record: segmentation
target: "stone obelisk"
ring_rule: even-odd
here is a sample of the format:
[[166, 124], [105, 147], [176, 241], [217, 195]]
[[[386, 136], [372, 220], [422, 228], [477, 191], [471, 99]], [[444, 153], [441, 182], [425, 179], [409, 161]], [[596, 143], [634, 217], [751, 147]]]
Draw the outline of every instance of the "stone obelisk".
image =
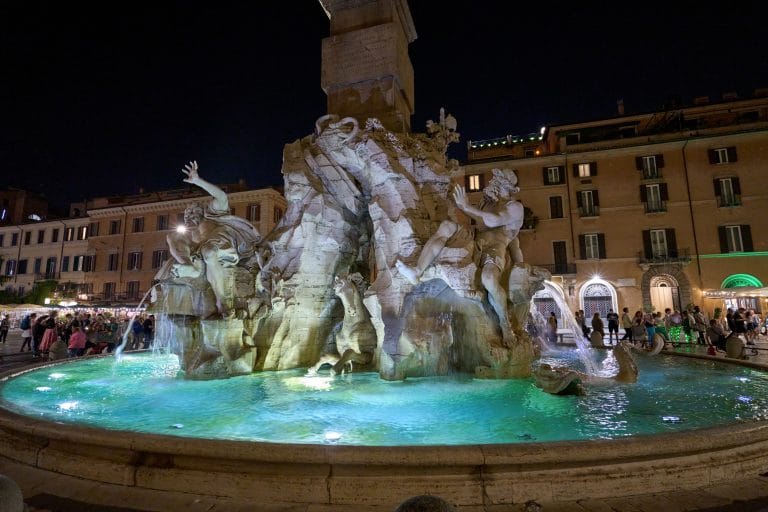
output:
[[357, 118], [362, 126], [368, 117], [377, 117], [386, 128], [394, 132], [410, 132], [410, 118], [414, 111], [414, 84], [413, 69], [408, 52], [408, 44], [417, 38], [407, 0], [319, 0], [330, 20], [330, 36], [322, 41], [322, 70], [321, 85], [327, 96], [328, 113]]

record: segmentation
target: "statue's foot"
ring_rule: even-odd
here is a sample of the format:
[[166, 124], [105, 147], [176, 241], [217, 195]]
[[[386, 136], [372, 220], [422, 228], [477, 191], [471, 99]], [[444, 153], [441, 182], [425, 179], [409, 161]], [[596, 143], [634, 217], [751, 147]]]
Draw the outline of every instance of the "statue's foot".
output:
[[417, 285], [419, 282], [420, 275], [416, 269], [405, 264], [399, 259], [395, 261], [395, 265], [398, 270], [402, 276], [406, 278], [412, 285]]

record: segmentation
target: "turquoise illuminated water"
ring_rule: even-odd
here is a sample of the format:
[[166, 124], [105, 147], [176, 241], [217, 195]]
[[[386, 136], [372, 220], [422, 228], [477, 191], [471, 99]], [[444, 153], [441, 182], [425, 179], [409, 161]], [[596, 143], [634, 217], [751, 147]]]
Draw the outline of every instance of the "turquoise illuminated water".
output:
[[[86, 359], [31, 371], [0, 383], [0, 406], [20, 414], [58, 422], [176, 436], [286, 443], [327, 443], [376, 446], [490, 444], [596, 439], [678, 431], [768, 418], [768, 375], [756, 370], [709, 361], [663, 356], [637, 358], [641, 376], [636, 384], [601, 383], [588, 386], [587, 396], [554, 396], [543, 392], [530, 380], [482, 380], [463, 375], [385, 382], [375, 373], [308, 377], [301, 371], [265, 372], [223, 380], [190, 382], [177, 376], [179, 369], [176, 356], [143, 353], [126, 355], [118, 362], [113, 357]], [[579, 366], [573, 351], [566, 351], [543, 358], [542, 362]], [[608, 351], [597, 351], [598, 363], [608, 376], [614, 362]]]

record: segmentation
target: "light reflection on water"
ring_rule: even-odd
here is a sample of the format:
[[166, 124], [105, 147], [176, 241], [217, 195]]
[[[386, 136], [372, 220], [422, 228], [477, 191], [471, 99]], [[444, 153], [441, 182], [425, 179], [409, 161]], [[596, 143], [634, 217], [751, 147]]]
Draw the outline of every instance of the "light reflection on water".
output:
[[[743, 420], [764, 419], [768, 416], [768, 377], [755, 370], [713, 362], [664, 356], [636, 358], [641, 374], [636, 384], [620, 384], [610, 381], [588, 385], [587, 396], [554, 396], [543, 392], [529, 379], [503, 380], [479, 380], [467, 375], [413, 379], [389, 383], [373, 373], [331, 377], [325, 374], [309, 377], [302, 370], [262, 373], [216, 381], [188, 381], [180, 378], [176, 356], [126, 355], [117, 365], [114, 358], [83, 359], [65, 365], [31, 371], [3, 383], [0, 392], [3, 407], [25, 415], [104, 428], [148, 432], [177, 436], [276, 442], [361, 445], [444, 445], [536, 442], [609, 438], [701, 428]], [[579, 367], [579, 358], [571, 351], [549, 353], [541, 362]], [[617, 370], [609, 351], [597, 351], [598, 375], [609, 376]]]

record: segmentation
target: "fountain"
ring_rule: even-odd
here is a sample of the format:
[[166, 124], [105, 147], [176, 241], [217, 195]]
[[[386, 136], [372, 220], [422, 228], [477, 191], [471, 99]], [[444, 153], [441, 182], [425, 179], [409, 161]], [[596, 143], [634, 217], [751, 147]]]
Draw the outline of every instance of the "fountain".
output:
[[[191, 204], [185, 213], [186, 230], [167, 237], [173, 259], [158, 272], [150, 303], [156, 317], [155, 354], [92, 358], [5, 375], [0, 390], [0, 472], [13, 476], [28, 495], [45, 482], [46, 491], [94, 503], [154, 510], [262, 507], [268, 509], [325, 505], [360, 511], [391, 505], [425, 492], [464, 506], [510, 505], [533, 500], [551, 502], [689, 488], [760, 473], [768, 464], [768, 427], [759, 421], [766, 413], [764, 376], [749, 368], [730, 373], [714, 362], [692, 363], [696, 373], [709, 372], [711, 389], [725, 405], [723, 414], [701, 414], [713, 401], [701, 388], [685, 394], [686, 372], [667, 355], [641, 360], [638, 383], [599, 379], [620, 372], [621, 357], [598, 355], [575, 330], [576, 352], [545, 347], [526, 331], [533, 295], [548, 285], [549, 272], [526, 263], [516, 240], [523, 218], [515, 171], [495, 168], [479, 207], [469, 203], [463, 189], [451, 185], [458, 163], [445, 157], [447, 146], [459, 139], [456, 120], [441, 110], [438, 120], [427, 122], [427, 133], [396, 131], [384, 117], [326, 115], [317, 120], [313, 133], [284, 147], [283, 172], [288, 209], [275, 230], [262, 236], [246, 220], [230, 215], [226, 193], [201, 177], [196, 161], [184, 166], [185, 181], [209, 192], [210, 204]], [[531, 377], [544, 366], [579, 368], [586, 376], [586, 396], [556, 396], [538, 389]], [[605, 486], [606, 478], [621, 479], [622, 485]], [[107, 492], [86, 492], [96, 483]]]

